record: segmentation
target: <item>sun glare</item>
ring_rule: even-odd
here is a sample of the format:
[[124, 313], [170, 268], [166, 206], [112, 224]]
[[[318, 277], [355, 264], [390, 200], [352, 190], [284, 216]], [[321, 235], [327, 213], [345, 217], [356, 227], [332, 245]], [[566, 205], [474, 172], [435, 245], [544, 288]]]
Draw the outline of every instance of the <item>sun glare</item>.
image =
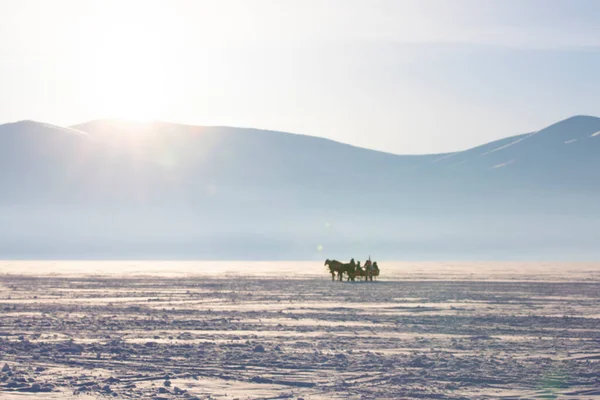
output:
[[177, 24], [175, 18], [169, 18], [168, 9], [156, 3], [149, 7], [136, 7], [134, 2], [125, 2], [122, 8], [102, 7], [95, 16], [95, 26], [90, 30], [91, 36], [86, 54], [93, 76], [93, 98], [96, 104], [89, 105], [94, 109], [102, 110], [103, 115], [112, 117], [145, 122], [159, 118], [168, 104], [168, 87], [173, 85], [174, 73], [175, 50], [173, 43], [177, 43]]

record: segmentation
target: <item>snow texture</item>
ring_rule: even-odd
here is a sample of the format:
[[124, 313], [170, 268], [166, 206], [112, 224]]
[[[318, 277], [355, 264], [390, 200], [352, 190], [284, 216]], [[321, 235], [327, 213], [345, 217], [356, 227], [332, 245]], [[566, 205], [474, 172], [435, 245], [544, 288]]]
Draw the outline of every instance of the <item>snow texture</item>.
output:
[[529, 398], [600, 398], [600, 269], [595, 264], [456, 264], [442, 263], [400, 264], [381, 262], [382, 276], [378, 282], [332, 282], [321, 263], [274, 264], [246, 263], [236, 269], [193, 269], [193, 264], [164, 263], [147, 268], [145, 263], [105, 263], [104, 273], [87, 274], [63, 268], [61, 263], [32, 263], [0, 262], [0, 398], [9, 400], [70, 398], [197, 399], [372, 399], [425, 398], [450, 399]]

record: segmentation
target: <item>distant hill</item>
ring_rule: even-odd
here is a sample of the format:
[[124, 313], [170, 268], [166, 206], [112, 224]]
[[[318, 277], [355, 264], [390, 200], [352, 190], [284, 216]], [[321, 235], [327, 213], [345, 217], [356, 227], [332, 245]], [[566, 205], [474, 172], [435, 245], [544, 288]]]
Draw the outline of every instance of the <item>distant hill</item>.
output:
[[595, 174], [600, 170], [600, 118], [576, 116], [535, 132], [518, 135], [460, 152], [430, 155], [397, 155], [359, 148], [316, 137], [244, 128], [191, 126], [161, 122], [145, 123], [99, 120], [67, 128], [29, 121], [0, 125], [0, 184], [4, 191], [0, 201], [0, 257], [54, 257], [284, 259], [348, 258], [349, 254], [375, 254], [378, 258], [463, 259], [533, 258], [538, 259], [600, 258], [594, 238], [600, 231], [600, 184]]

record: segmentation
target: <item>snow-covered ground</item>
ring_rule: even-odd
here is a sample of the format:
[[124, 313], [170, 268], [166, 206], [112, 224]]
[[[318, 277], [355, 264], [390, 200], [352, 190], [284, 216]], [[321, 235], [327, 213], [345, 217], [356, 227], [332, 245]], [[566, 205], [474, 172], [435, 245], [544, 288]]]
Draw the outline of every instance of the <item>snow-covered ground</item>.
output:
[[412, 398], [465, 399], [490, 398], [600, 398], [600, 264], [475, 263], [379, 263], [383, 274], [378, 282], [332, 282], [322, 263], [92, 262], [28, 262], [0, 261], [0, 399], [11, 399], [106, 398], [189, 399], [197, 398], [252, 399]]

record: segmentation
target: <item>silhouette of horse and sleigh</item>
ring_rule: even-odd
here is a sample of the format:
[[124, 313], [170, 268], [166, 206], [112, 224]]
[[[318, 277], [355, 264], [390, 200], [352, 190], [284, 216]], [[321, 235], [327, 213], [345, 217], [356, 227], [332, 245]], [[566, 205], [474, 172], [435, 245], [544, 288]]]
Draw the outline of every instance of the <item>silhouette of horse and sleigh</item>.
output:
[[370, 259], [365, 262], [364, 269], [360, 264], [360, 260], [357, 264], [353, 259], [348, 263], [343, 263], [339, 261], [326, 259], [325, 266], [327, 266], [332, 277], [332, 282], [336, 277], [336, 273], [339, 281], [342, 281], [345, 273], [348, 281], [354, 281], [358, 278], [359, 280], [364, 277], [365, 281], [371, 281], [378, 276], [379, 276], [380, 272], [377, 262], [371, 262]]

